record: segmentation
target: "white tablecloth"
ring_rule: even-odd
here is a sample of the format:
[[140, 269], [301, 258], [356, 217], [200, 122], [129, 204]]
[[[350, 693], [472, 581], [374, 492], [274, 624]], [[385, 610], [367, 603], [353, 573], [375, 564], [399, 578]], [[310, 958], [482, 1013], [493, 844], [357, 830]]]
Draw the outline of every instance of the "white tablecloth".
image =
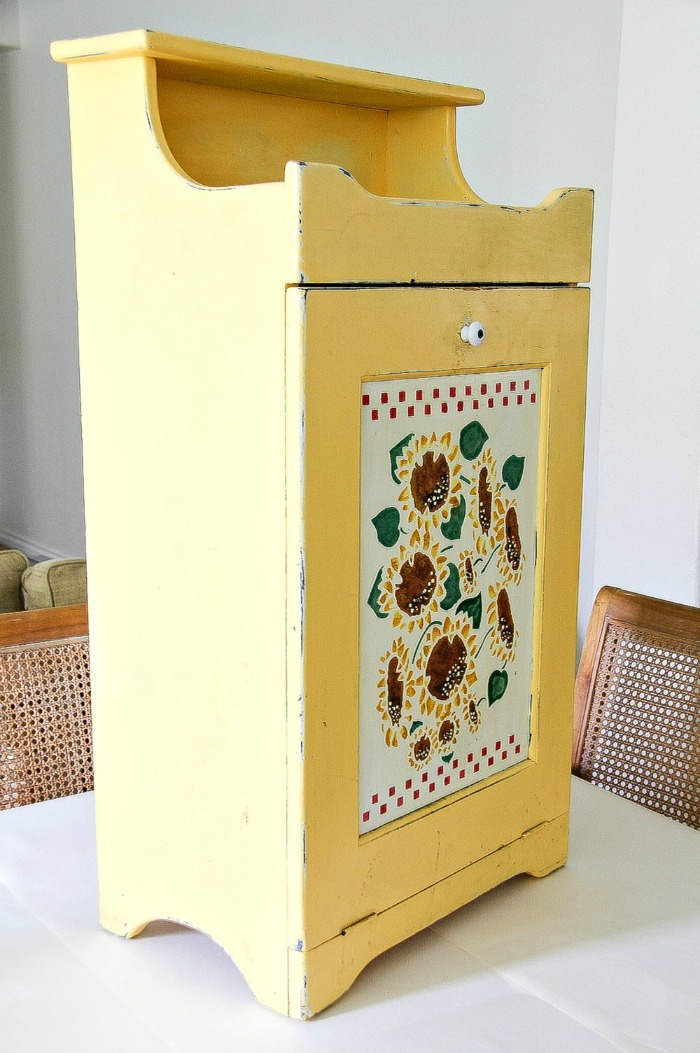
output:
[[208, 937], [168, 922], [153, 923], [139, 939], [127, 941], [100, 930], [97, 920], [92, 794], [0, 812], [0, 1053], [134, 1053], [164, 1051], [267, 1053], [487, 1053], [596, 1053], [606, 1051], [700, 1053], [700, 833], [574, 779], [570, 860], [567, 867], [543, 879], [516, 878], [374, 961], [338, 1003], [310, 1022], [289, 1021], [257, 1004], [231, 960]]

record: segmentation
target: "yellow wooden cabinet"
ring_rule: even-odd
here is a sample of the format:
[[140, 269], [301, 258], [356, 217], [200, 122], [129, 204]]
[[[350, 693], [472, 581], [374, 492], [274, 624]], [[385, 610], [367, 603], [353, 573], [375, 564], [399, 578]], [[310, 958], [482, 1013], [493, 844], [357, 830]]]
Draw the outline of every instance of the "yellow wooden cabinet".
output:
[[101, 921], [111, 931], [132, 937], [154, 918], [175, 918], [207, 932], [229, 952], [260, 1001], [294, 1017], [310, 1017], [338, 997], [373, 956], [516, 873], [545, 874], [566, 861], [588, 290], [592, 193], [561, 189], [530, 210], [481, 202], [460, 174], [454, 139], [455, 106], [480, 103], [479, 92], [138, 31], [54, 45], [53, 56], [68, 64], [73, 157]]

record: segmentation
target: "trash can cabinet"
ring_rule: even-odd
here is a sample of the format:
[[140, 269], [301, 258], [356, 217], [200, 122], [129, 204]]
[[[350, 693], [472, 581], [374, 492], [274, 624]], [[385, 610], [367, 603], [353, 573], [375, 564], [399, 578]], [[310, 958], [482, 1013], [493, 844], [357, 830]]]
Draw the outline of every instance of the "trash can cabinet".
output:
[[141, 31], [54, 44], [53, 57], [68, 66], [76, 232], [100, 922], [117, 935], [135, 936], [151, 921], [167, 917], [204, 930], [227, 950], [260, 1001], [292, 1017], [311, 1017], [339, 997], [374, 956], [517, 873], [545, 875], [566, 859], [588, 306], [592, 192], [557, 190], [536, 208], [505, 208], [478, 199], [461, 174], [455, 147], [455, 108], [481, 103], [480, 92]]

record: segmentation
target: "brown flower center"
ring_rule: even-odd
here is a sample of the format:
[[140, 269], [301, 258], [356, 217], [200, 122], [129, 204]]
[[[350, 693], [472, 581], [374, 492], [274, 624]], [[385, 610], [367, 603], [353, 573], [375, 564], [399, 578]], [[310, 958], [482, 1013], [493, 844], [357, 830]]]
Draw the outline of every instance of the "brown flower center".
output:
[[475, 701], [470, 698], [468, 709], [468, 718], [472, 727], [474, 728], [478, 728], [480, 721], [479, 711]]
[[415, 760], [419, 763], [424, 762], [429, 756], [431, 748], [430, 737], [426, 734], [422, 734], [413, 745], [413, 753]]
[[500, 637], [504, 645], [509, 649], [512, 647], [514, 639], [514, 623], [509, 599], [506, 589], [501, 589], [498, 594], [497, 602], [498, 624], [498, 629]]
[[478, 518], [483, 534], [488, 534], [491, 527], [493, 494], [489, 481], [488, 470], [485, 465], [479, 472], [478, 485]]
[[455, 722], [448, 718], [441, 723], [438, 733], [438, 740], [441, 747], [445, 747], [454, 741], [456, 731]]
[[400, 673], [398, 657], [394, 656], [389, 661], [387, 672], [387, 686], [388, 712], [393, 726], [399, 724], [403, 709], [404, 685]]
[[450, 477], [449, 467], [445, 455], [441, 453], [436, 459], [432, 451], [427, 451], [420, 465], [416, 465], [412, 472], [410, 484], [411, 493], [416, 507], [422, 515], [426, 510], [432, 512], [441, 507], [447, 499], [449, 491]]
[[464, 569], [465, 577], [468, 587], [473, 587], [476, 575], [472, 560], [470, 557], [466, 557], [464, 564]]
[[505, 525], [505, 551], [507, 560], [512, 570], [517, 571], [521, 562], [522, 550], [517, 513], [514, 507], [510, 506], [506, 512]]
[[435, 590], [437, 580], [435, 567], [431, 559], [423, 553], [414, 553], [413, 559], [405, 561], [400, 569], [401, 579], [395, 593], [396, 603], [403, 612], [413, 617], [417, 616], [430, 601]]
[[446, 700], [454, 688], [460, 684], [465, 674], [467, 666], [467, 653], [465, 644], [458, 634], [451, 640], [446, 636], [441, 636], [431, 651], [426, 667], [426, 673], [428, 680], [428, 689], [431, 695], [440, 700]]

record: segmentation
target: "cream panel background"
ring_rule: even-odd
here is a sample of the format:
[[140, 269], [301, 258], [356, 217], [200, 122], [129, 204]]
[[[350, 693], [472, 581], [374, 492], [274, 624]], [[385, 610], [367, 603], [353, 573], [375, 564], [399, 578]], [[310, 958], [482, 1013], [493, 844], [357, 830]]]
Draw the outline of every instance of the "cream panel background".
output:
[[362, 385], [360, 686], [360, 832], [367, 832], [522, 761], [528, 755], [531, 702], [539, 438], [541, 406], [539, 369], [474, 374], [370, 381]]

